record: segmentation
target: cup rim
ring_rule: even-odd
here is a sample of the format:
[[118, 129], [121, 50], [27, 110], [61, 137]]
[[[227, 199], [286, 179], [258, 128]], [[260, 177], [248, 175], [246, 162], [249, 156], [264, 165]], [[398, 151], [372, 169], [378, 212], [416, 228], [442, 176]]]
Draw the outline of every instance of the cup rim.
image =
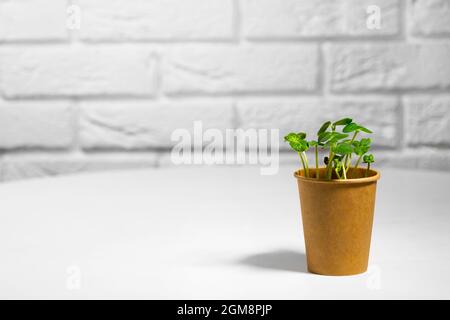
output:
[[[319, 180], [314, 177], [306, 178], [299, 173], [304, 172], [304, 169], [300, 169], [294, 172], [294, 177], [298, 179], [299, 181], [303, 181], [311, 183], [326, 184], [359, 184], [366, 183], [375, 182], [379, 180], [381, 175], [379, 171], [372, 169], [368, 169], [371, 175], [368, 177], [342, 180], [344, 179], [335, 179], [327, 180], [319, 179]], [[362, 168], [357, 168], [360, 170], [367, 170]], [[325, 169], [325, 167], [320, 167], [319, 169]], [[316, 168], [311, 168], [314, 170]]]

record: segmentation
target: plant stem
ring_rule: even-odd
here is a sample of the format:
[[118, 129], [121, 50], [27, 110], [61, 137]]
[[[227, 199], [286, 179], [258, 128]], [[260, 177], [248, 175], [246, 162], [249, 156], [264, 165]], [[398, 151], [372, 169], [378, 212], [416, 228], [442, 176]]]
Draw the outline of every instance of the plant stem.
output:
[[350, 154], [349, 162], [347, 167], [347, 171], [351, 166], [352, 154], [351, 156]]
[[351, 162], [352, 154], [347, 155], [348, 157], [348, 158], [344, 164], [343, 168], [345, 172], [346, 173], [347, 173], [349, 168], [350, 168]]
[[347, 179], [345, 166], [344, 164], [342, 168], [343, 174], [343, 176], [346, 181]]
[[363, 157], [363, 155], [360, 155], [362, 156], [358, 156], [360, 157], [358, 158], [356, 163], [355, 164], [354, 168], [357, 169]]
[[359, 132], [358, 130], [356, 131], [355, 132], [352, 138], [350, 143], [353, 143], [356, 137]]
[[370, 168], [370, 161], [367, 165], [367, 168], [366, 172], [365, 177], [368, 177], [368, 175]]
[[331, 180], [332, 174], [332, 165], [334, 157], [334, 155], [331, 151], [331, 148], [330, 151], [329, 162], [326, 169], [326, 176], [327, 180]]
[[[346, 173], [350, 167], [351, 162], [349, 163], [350, 158], [351, 160], [351, 154], [349, 154], [345, 156], [344, 161], [343, 172], [344, 170], [344, 176], [346, 176]], [[350, 142], [350, 144], [352, 144], [356, 138], [359, 132], [357, 129], [354, 134]]]
[[300, 158], [302, 163], [305, 174], [305, 177], [309, 177], [309, 173], [307, 169], [307, 165], [306, 165], [301, 152], [298, 152]]
[[335, 170], [336, 174], [339, 179], [342, 179], [340, 175], [339, 174], [338, 170]]
[[304, 152], [302, 152], [302, 153], [306, 167], [306, 176], [309, 177], [309, 166], [306, 153]]
[[326, 176], [328, 176], [328, 172], [330, 167], [331, 164], [332, 166], [330, 159], [331, 161], [332, 151], [332, 146], [330, 146], [330, 149], [328, 159], [329, 159], [326, 169]]
[[316, 170], [316, 179], [319, 179], [319, 167], [318, 152], [318, 145], [316, 145], [315, 148], [315, 154]]

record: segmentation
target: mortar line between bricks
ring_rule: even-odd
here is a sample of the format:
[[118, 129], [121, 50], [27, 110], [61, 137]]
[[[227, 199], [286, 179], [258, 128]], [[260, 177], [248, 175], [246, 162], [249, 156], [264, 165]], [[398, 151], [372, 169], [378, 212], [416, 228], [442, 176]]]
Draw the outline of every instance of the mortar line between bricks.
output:
[[61, 95], [49, 96], [43, 96], [41, 95], [37, 96], [17, 96], [13, 97], [9, 96], [3, 96], [3, 100], [12, 102], [17, 101], [77, 101], [81, 100], [86, 101], [102, 101], [106, 100], [125, 101], [157, 101], [154, 96], [125, 95], [117, 96], [112, 95], [108, 95], [88, 96], [90, 95], [82, 96], [84, 95], [76, 96], [65, 96]]
[[26, 102], [37, 101], [35, 102], [50, 101], [67, 101], [90, 102], [118, 102], [147, 101], [151, 103], [164, 102], [179, 102], [183, 100], [190, 101], [226, 101], [233, 98], [240, 99], [257, 99], [261, 98], [268, 99], [289, 99], [314, 98], [343, 99], [352, 98], [357, 99], [383, 97], [384, 98], [394, 98], [400, 95], [407, 95], [413, 97], [419, 97], [432, 95], [436, 97], [449, 97], [450, 93], [447, 89], [431, 90], [424, 89], [419, 91], [415, 90], [395, 91], [377, 91], [355, 92], [337, 92], [331, 91], [324, 94], [320, 92], [312, 92], [308, 93], [304, 92], [295, 93], [271, 92], [252, 93], [202, 94], [170, 95], [162, 94], [159, 99], [152, 97], [128, 96], [80, 96], [76, 97], [68, 96], [39, 96], [17, 97], [1, 97], [4, 102], [18, 102], [22, 101]]
[[[96, 47], [100, 45], [121, 46], [128, 46], [133, 45], [139, 47], [143, 47], [151, 45], [169, 47], [183, 45], [208, 45], [213, 46], [226, 45], [235, 46], [244, 42], [250, 45], [265, 45], [269, 44], [280, 45], [287, 45], [316, 44], [320, 42], [345, 43], [353, 44], [366, 43], [382, 43], [384, 42], [388, 44], [397, 43], [404, 38], [380, 37], [375, 38], [361, 37], [344, 38], [336, 37], [322, 37], [300, 38], [295, 37], [291, 38], [270, 38], [264, 39], [262, 38], [256, 39], [240, 37], [238, 42], [236, 37], [224, 40], [216, 39], [207, 39], [201, 40], [189, 39], [147, 40], [128, 40], [112, 41], [104, 40], [88, 41], [81, 39], [72, 40], [70, 37], [66, 40], [30, 40], [0, 41], [1, 47], [24, 47], [22, 46], [39, 47], [44, 45], [47, 47], [68, 47], [72, 44], [77, 44], [85, 46], [87, 48], [92, 47]], [[423, 37], [423, 39], [431, 40], [432, 39], [439, 40], [446, 39], [442, 37]]]
[[68, 46], [72, 43], [70, 39], [68, 34], [66, 39], [45, 39], [45, 38], [37, 40], [33, 39], [25, 40], [0, 40], [0, 46], [3, 47], [19, 47], [28, 46], [32, 47], [39, 46]]
[[394, 36], [388, 36], [384, 37], [380, 36], [374, 37], [369, 37], [329, 36], [305, 37], [280, 37], [254, 38], [248, 37], [244, 39], [251, 44], [279, 44], [294, 43], [298, 44], [305, 43], [330, 42], [343, 43], [376, 43], [382, 42], [391, 43], [398, 43], [399, 40], [403, 40], [399, 34]]
[[449, 88], [435, 89], [391, 89], [369, 90], [362, 89], [359, 91], [331, 91], [331, 95], [332, 94], [336, 96], [347, 95], [363, 96], [368, 95], [389, 95], [394, 96], [407, 94], [410, 95], [445, 95], [449, 93], [450, 86]]
[[[172, 41], [168, 42], [146, 41], [123, 41], [119, 42], [99, 41], [95, 42], [77, 41], [70, 41], [66, 40], [60, 41], [16, 41], [0, 42], [1, 47], [9, 49], [28, 47], [48, 48], [56, 47], [69, 48], [73, 45], [77, 45], [86, 48], [95, 48], [102, 45], [106, 45], [114, 47], [125, 47], [133, 45], [132, 47], [142, 49], [154, 45], [164, 47], [174, 47], [182, 45], [206, 45], [211, 47], [225, 45], [237, 47], [236, 40], [234, 39], [228, 41]], [[242, 38], [240, 44], [252, 45], [256, 46], [261, 45], [280, 45], [293, 46], [305, 44], [317, 44], [321, 42], [336, 44], [346, 44], [353, 45], [358, 44], [362, 45], [369, 44], [375, 44], [373, 45], [384, 44], [389, 45], [407, 43], [439, 44], [448, 44], [450, 41], [450, 35], [445, 34], [437, 36], [426, 36], [408, 37], [408, 39], [401, 38], [391, 39], [387, 38], [377, 39], [364, 38], [352, 39], [326, 38], [321, 38], [301, 39], [297, 38], [287, 39], [275, 39], [258, 40]], [[150, 49], [157, 47], [151, 47]]]

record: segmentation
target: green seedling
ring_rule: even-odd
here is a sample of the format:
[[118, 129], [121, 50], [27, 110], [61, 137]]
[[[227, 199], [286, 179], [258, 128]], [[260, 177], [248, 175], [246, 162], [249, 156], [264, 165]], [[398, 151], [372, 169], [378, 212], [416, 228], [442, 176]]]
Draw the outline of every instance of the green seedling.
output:
[[[319, 148], [328, 150], [328, 156], [324, 157], [325, 171], [325, 180], [331, 180], [334, 172], [339, 179], [347, 179], [347, 175], [348, 171], [351, 166], [352, 154], [356, 156], [356, 160], [354, 168], [357, 168], [362, 160], [366, 160], [371, 161], [368, 165], [370, 169], [370, 163], [374, 162], [372, 158], [366, 157], [366, 153], [370, 150], [371, 143], [371, 139], [367, 138], [356, 140], [357, 136], [361, 133], [370, 134], [372, 131], [363, 126], [356, 123], [350, 118], [344, 118], [334, 122], [328, 121], [323, 124], [318, 131], [316, 140], [306, 141], [306, 133], [290, 133], [283, 138], [288, 142], [292, 149], [296, 151], [299, 155], [306, 177], [310, 177], [308, 162], [306, 153], [310, 148], [314, 148], [316, 173], [315, 178], [320, 180], [319, 173]], [[342, 132], [337, 131], [338, 127], [342, 127]]]
[[369, 138], [364, 138], [359, 141], [355, 141], [353, 142], [354, 150], [355, 154], [359, 157], [358, 158], [355, 164], [354, 168], [357, 168], [359, 165], [363, 157], [370, 149], [371, 143], [371, 139]]
[[287, 141], [293, 150], [297, 151], [301, 160], [305, 173], [305, 177], [309, 177], [309, 171], [308, 162], [306, 154], [306, 152], [309, 148], [309, 143], [305, 140], [306, 138], [306, 133], [301, 132], [299, 133], [290, 133], [286, 136], [284, 137], [285, 141]]
[[[352, 133], [353, 131], [353, 137], [352, 135], [351, 143], [355, 142], [355, 140], [357, 136], [360, 132], [363, 132], [371, 135], [372, 131], [365, 127], [356, 123], [351, 120], [351, 121], [346, 124], [342, 131], [346, 133]], [[350, 163], [352, 154], [350, 153], [345, 157], [344, 162], [344, 167], [347, 172], [351, 164]]]
[[371, 163], [372, 163], [376, 160], [374, 160], [374, 156], [371, 154], [367, 155], [366, 154], [363, 158], [363, 162], [367, 164], [367, 169], [365, 175], [367, 178], [370, 169]]
[[335, 156], [333, 161], [334, 169], [335, 172], [337, 177], [340, 179], [341, 179], [344, 177], [340, 174], [342, 173], [343, 165], [341, 159], [342, 159], [341, 156]]
[[318, 148], [324, 146], [326, 141], [331, 137], [331, 133], [327, 131], [331, 124], [331, 122], [327, 120], [321, 127], [318, 131], [317, 134], [317, 140], [311, 140], [309, 143], [310, 147], [314, 147], [315, 153], [316, 176], [316, 179], [319, 179], [319, 163]]

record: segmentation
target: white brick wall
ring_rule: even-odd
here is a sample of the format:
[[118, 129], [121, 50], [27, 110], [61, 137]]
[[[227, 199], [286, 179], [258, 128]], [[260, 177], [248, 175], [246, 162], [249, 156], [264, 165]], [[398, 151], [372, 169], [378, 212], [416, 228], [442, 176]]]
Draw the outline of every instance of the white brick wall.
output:
[[[107, 169], [159, 166], [169, 164], [170, 134], [177, 128], [191, 129], [195, 120], [202, 120], [204, 125], [222, 130], [228, 128], [280, 128], [282, 133], [302, 129], [312, 132], [322, 120], [348, 115], [374, 129], [378, 163], [390, 166], [450, 170], [450, 0], [86, 0], [0, 0], [0, 179], [10, 180], [28, 177]], [[68, 5], [77, 5], [81, 10], [80, 29], [67, 29]], [[368, 7], [374, 5], [382, 11], [380, 29], [367, 27]], [[284, 149], [281, 163], [298, 163], [297, 157]]]
[[41, 101], [0, 101], [0, 145], [6, 149], [26, 149], [24, 148], [37, 149], [70, 148], [73, 142], [75, 133], [74, 129], [73, 108], [69, 102]]
[[333, 92], [352, 92], [371, 91], [416, 90], [435, 89], [450, 90], [450, 43], [416, 44], [391, 44], [342, 44], [326, 46], [326, 54], [329, 62], [330, 84]]
[[136, 40], [207, 40], [232, 39], [234, 31], [233, 20], [233, 0], [110, 0], [79, 0], [78, 3], [83, 11], [83, 27], [80, 31], [81, 39], [94, 41], [101, 40], [119, 41]]
[[66, 27], [66, 9], [67, 5], [66, 1], [54, 0], [18, 0], [10, 1], [2, 0], [0, 3], [0, 42], [7, 41], [40, 41], [57, 40], [62, 41], [66, 39], [68, 34]]
[[182, 102], [162, 103], [140, 102], [98, 102], [84, 103], [80, 106], [81, 110], [80, 125], [80, 144], [83, 149], [90, 150], [112, 149], [119, 150], [135, 150], [157, 148], [167, 148], [173, 145], [171, 141], [171, 133], [176, 129], [181, 128], [192, 131], [194, 121], [201, 119], [204, 129], [217, 128], [222, 130], [233, 127], [233, 110], [231, 102], [219, 102], [215, 101], [205, 102]]
[[[243, 24], [243, 32], [248, 39], [284, 38], [333, 37], [354, 37], [358, 36], [377, 37], [389, 35], [397, 35], [400, 29], [399, 10], [399, 0], [381, 0], [375, 1], [367, 0], [242, 0]], [[382, 20], [382, 28], [378, 30], [366, 29], [367, 6], [377, 4], [383, 13]]]
[[265, 45], [244, 45], [238, 46], [234, 45], [198, 46], [190, 46], [169, 50], [163, 59], [163, 92], [169, 95], [198, 94], [234, 93], [297, 92], [317, 90], [318, 60], [318, 46], [309, 44], [303, 45], [292, 44], [286, 45], [271, 44]]
[[[373, 137], [374, 145], [394, 148], [399, 146], [399, 141], [395, 138], [401, 133], [397, 131], [401, 122], [400, 115], [400, 103], [395, 97], [372, 97], [361, 97], [345, 98], [337, 97], [330, 99], [317, 98], [289, 99], [270, 99], [249, 100], [238, 102], [237, 112], [240, 126], [244, 128], [281, 128], [280, 139], [294, 128], [298, 127], [298, 123], [303, 123], [302, 130], [313, 136], [317, 130], [317, 126], [331, 118], [336, 119], [348, 116], [352, 117], [365, 124], [378, 134]], [[285, 149], [290, 148], [280, 140], [280, 146]], [[315, 120], [305, 122], [307, 118]], [[378, 116], [383, 113], [383, 117]]]
[[409, 27], [413, 35], [418, 36], [449, 36], [450, 34], [450, 23], [448, 22], [450, 15], [450, 2], [447, 0], [409, 0], [409, 7], [410, 11], [409, 14], [410, 22]]
[[122, 95], [149, 96], [154, 95], [156, 77], [155, 70], [156, 59], [152, 51], [129, 46], [62, 46], [53, 46], [49, 45], [29, 48], [0, 48], [0, 90], [6, 98], [69, 96], [118, 96]]

